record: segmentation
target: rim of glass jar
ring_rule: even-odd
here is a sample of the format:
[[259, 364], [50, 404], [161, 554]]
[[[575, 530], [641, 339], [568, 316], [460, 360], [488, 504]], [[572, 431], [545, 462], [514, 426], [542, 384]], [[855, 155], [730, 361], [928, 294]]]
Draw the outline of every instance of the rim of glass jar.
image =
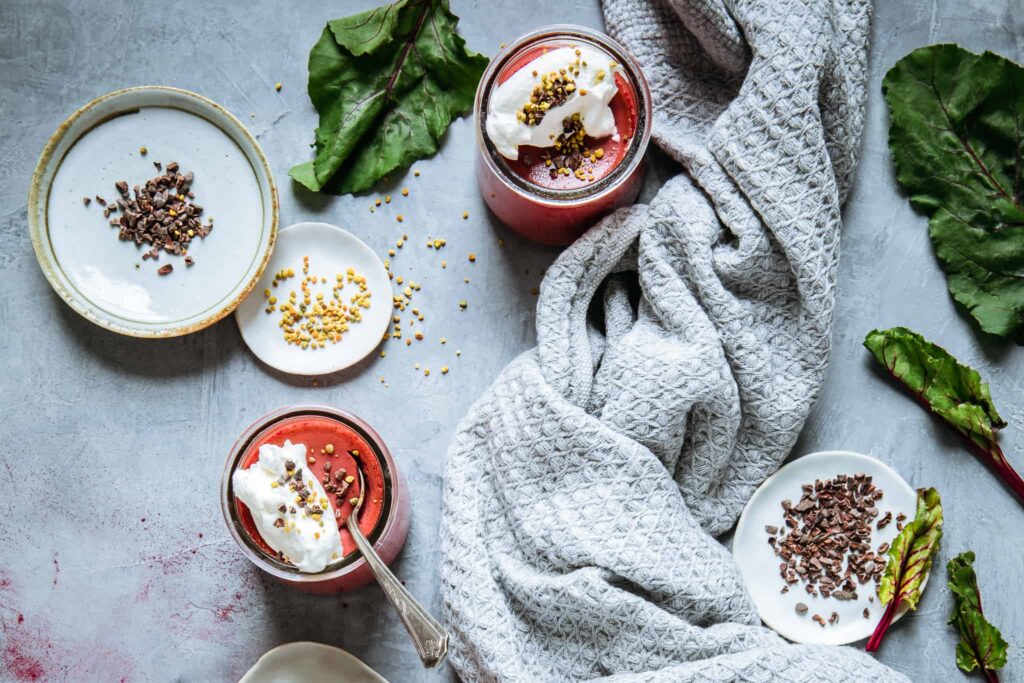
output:
[[[554, 24], [544, 26], [516, 37], [495, 55], [484, 72], [477, 89], [474, 105], [476, 136], [481, 157], [491, 171], [507, 189], [532, 201], [559, 207], [569, 207], [588, 202], [613, 192], [630, 178], [635, 170], [642, 164], [651, 134], [652, 109], [649, 85], [637, 60], [619, 43], [607, 35], [584, 26], [572, 24]], [[549, 189], [512, 175], [506, 165], [496, 162], [497, 153], [485, 134], [484, 102], [488, 100], [496, 77], [511, 60], [524, 49], [536, 43], [559, 38], [589, 42], [606, 51], [623, 67], [633, 86], [637, 101], [637, 123], [639, 134], [634, 134], [628, 149], [628, 163], [621, 163], [608, 175], [596, 182], [578, 189]]]
[[386, 536], [397, 522], [401, 491], [396, 481], [397, 473], [394, 461], [386, 445], [376, 431], [362, 419], [346, 411], [329, 406], [314, 404], [303, 404], [279, 408], [264, 415], [251, 424], [234, 443], [228, 456], [221, 480], [221, 507], [229, 532], [244, 555], [262, 570], [278, 578], [297, 583], [319, 583], [346, 576], [365, 564], [367, 560], [356, 550], [342, 560], [317, 573], [307, 573], [268, 556], [246, 533], [237, 517], [231, 485], [231, 476], [241, 458], [256, 437], [275, 424], [293, 417], [320, 416], [338, 420], [359, 433], [367, 442], [380, 462], [385, 477], [384, 488], [384, 502], [379, 520], [366, 538], [376, 547], [378, 541]]

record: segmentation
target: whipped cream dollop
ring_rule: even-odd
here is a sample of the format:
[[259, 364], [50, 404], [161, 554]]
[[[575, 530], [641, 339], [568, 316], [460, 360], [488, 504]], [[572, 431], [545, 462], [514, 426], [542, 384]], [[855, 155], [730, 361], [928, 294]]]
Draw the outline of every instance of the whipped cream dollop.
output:
[[[490, 97], [485, 128], [487, 136], [500, 154], [509, 159], [517, 159], [519, 146], [550, 147], [563, 130], [563, 120], [579, 114], [587, 134], [594, 138], [613, 136], [618, 139], [614, 117], [609, 103], [618, 91], [614, 74], [621, 69], [609, 54], [593, 46], [579, 45], [553, 49], [524, 65], [494, 89]], [[542, 120], [532, 125], [523, 110], [535, 95], [535, 88], [543, 95], [545, 78], [555, 74], [570, 81], [568, 96], [562, 101], [558, 98], [544, 111]]]
[[311, 573], [320, 572], [329, 564], [341, 558], [343, 551], [334, 512], [325, 491], [306, 465], [306, 446], [285, 441], [284, 447], [268, 444], [260, 446], [258, 459], [248, 469], [236, 469], [232, 476], [233, 495], [245, 504], [251, 513], [260, 536], [272, 549], [282, 554], [285, 560], [294, 564], [302, 571]]

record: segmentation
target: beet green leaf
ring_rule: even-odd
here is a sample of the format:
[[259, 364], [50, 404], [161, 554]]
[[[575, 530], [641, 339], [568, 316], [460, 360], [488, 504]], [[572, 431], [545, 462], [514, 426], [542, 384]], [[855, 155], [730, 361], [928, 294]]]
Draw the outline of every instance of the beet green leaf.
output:
[[1007, 424], [998, 413], [991, 397], [989, 387], [976, 370], [960, 363], [943, 348], [926, 340], [920, 335], [906, 328], [897, 327], [887, 330], [874, 330], [867, 335], [864, 345], [895, 379], [903, 383], [926, 409], [936, 415], [955, 430], [967, 443], [972, 451], [999, 476], [1024, 504], [1024, 481], [1008, 461], [997, 440], [996, 433]]
[[967, 673], [979, 668], [989, 681], [998, 681], [996, 671], [1006, 665], [1008, 645], [997, 628], [987, 621], [982, 611], [981, 598], [973, 565], [975, 557], [973, 552], [967, 551], [947, 562], [948, 586], [954, 596], [954, 607], [948, 623], [955, 626], [962, 635], [956, 649], [957, 666]]
[[888, 607], [865, 648], [871, 652], [876, 652], [901, 605], [916, 610], [934, 557], [938, 550], [942, 532], [943, 515], [939, 494], [934, 488], [918, 489], [915, 519], [907, 524], [893, 541], [889, 550], [887, 562], [878, 590], [879, 599]]
[[450, 12], [447, 0], [399, 0], [393, 4], [329, 22], [310, 53], [308, 93], [321, 119], [315, 133], [316, 158], [292, 168], [288, 175], [309, 189], [346, 193], [367, 190], [385, 175], [435, 153], [440, 139], [453, 119], [471, 109], [477, 84], [489, 60], [468, 49], [456, 30], [458, 18]]
[[890, 110], [889, 146], [895, 163], [898, 180], [915, 208], [929, 217], [929, 232], [937, 255], [946, 272], [948, 288], [955, 300], [967, 308], [984, 332], [1006, 337], [1024, 332], [1024, 205], [1022, 201], [1022, 132], [1024, 128], [1024, 68], [992, 52], [976, 55], [953, 44], [922, 47], [905, 56], [890, 69], [883, 81], [883, 91]]

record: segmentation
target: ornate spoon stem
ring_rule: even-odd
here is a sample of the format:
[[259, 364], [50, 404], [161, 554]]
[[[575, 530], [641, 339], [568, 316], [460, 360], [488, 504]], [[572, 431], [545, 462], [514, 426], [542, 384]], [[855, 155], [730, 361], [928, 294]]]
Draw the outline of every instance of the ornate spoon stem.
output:
[[388, 599], [397, 611], [402, 622], [411, 637], [424, 666], [430, 668], [438, 666], [446, 656], [448, 645], [448, 634], [444, 628], [407, 590], [375, 551], [358, 526], [358, 513], [363, 503], [365, 494], [365, 480], [359, 467], [359, 498], [346, 521], [346, 525], [356, 544]]

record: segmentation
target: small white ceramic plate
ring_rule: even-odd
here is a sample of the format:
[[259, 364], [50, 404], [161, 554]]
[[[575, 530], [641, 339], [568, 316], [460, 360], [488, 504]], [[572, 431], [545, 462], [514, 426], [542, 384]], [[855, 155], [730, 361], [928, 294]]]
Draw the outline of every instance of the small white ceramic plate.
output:
[[[916, 492], [891, 468], [875, 458], [847, 451], [829, 451], [806, 455], [787, 464], [763, 483], [748, 502], [739, 520], [733, 540], [733, 553], [762, 620], [768, 626], [789, 640], [800, 643], [840, 645], [847, 644], [869, 637], [883, 615], [884, 607], [875, 594], [873, 581], [858, 587], [858, 599], [846, 601], [809, 596], [800, 582], [792, 585], [788, 593], [781, 595], [780, 590], [784, 583], [779, 574], [780, 561], [767, 541], [766, 525], [784, 528], [782, 501], [787, 498], [795, 503], [802, 497], [802, 484], [833, 478], [840, 474], [866, 473], [885, 494], [877, 503], [880, 519], [889, 510], [894, 518], [901, 512], [911, 521], [915, 516]], [[884, 542], [891, 542], [898, 533], [895, 519], [882, 530], [872, 529], [871, 543], [875, 549]], [[827, 620], [833, 611], [839, 614], [839, 622], [822, 627], [811, 618], [818, 613]], [[804, 616], [796, 614], [795, 605], [801, 601], [810, 608]], [[865, 619], [862, 612], [869, 608], [870, 617]], [[904, 608], [897, 613], [896, 620], [905, 612]], [[869, 603], [868, 596], [874, 596], [874, 601]]]
[[[233, 115], [213, 102], [189, 91], [157, 86], [146, 86], [115, 91], [91, 101], [65, 121], [47, 143], [32, 177], [28, 207], [30, 231], [38, 262], [54, 290], [76, 311], [98, 325], [123, 334], [141, 337], [171, 337], [202, 329], [230, 313], [252, 288], [268, 261], [277, 234], [278, 198], [270, 169], [255, 139]], [[113, 184], [124, 179], [131, 188], [159, 174], [153, 162], [166, 164], [177, 160], [183, 172], [194, 172], [195, 202], [204, 208], [203, 219], [214, 218], [214, 230], [204, 239], [194, 239], [189, 250], [196, 263], [188, 268], [183, 259], [163, 252], [158, 261], [142, 261], [143, 249], [130, 241], [122, 242], [95, 200], [85, 207], [83, 198], [99, 195], [110, 201], [120, 198]], [[171, 275], [159, 276], [156, 269], [169, 263], [175, 267]]]
[[[309, 376], [323, 375], [347, 368], [363, 359], [379, 345], [388, 327], [393, 305], [391, 282], [381, 260], [366, 244], [350, 233], [338, 227], [323, 223], [310, 222], [295, 224], [281, 230], [276, 248], [269, 266], [252, 293], [237, 309], [236, 317], [243, 339], [256, 356], [267, 365], [290, 374]], [[371, 296], [371, 308], [362, 310], [362, 321], [352, 323], [340, 342], [314, 350], [286, 343], [280, 325], [281, 315], [279, 311], [268, 314], [265, 290], [270, 290], [280, 303], [286, 301], [291, 291], [296, 291], [300, 302], [303, 258], [309, 256], [309, 275], [325, 278], [327, 283], [310, 284], [311, 294], [322, 293], [329, 300], [338, 274], [345, 275], [350, 267], [358, 274], [366, 277]], [[280, 270], [291, 268], [296, 275], [273, 287], [274, 277]], [[346, 305], [351, 295], [358, 291], [356, 285], [347, 283], [340, 293]]]
[[264, 654], [250, 670], [240, 678], [239, 683], [387, 683], [387, 681], [350, 653], [335, 647], [311, 642], [295, 642], [279, 646]]

